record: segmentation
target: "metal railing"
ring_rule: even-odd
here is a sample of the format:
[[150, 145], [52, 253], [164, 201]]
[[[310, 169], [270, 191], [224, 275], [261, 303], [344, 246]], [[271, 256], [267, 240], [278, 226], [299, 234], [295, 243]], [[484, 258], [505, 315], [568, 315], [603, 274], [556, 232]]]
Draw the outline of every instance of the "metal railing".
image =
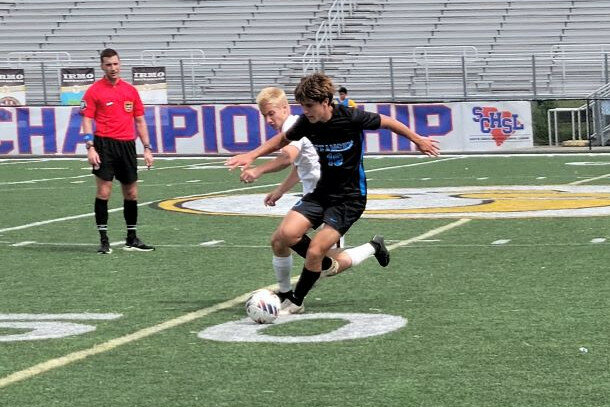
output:
[[352, 10], [352, 0], [335, 0], [329, 8], [327, 18], [323, 20], [316, 32], [314, 38], [314, 42], [307, 47], [302, 57], [302, 70], [303, 74], [307, 74], [310, 69], [315, 71], [320, 69], [320, 49], [324, 50], [325, 55], [329, 55], [332, 45], [333, 36], [338, 36], [342, 33], [345, 22], [345, 16], [346, 12], [351, 14]]
[[[527, 99], [532, 100], [555, 99], [585, 99], [594, 91], [608, 82], [608, 52], [588, 52], [585, 62], [576, 55], [551, 53], [525, 54], [501, 54], [483, 55], [470, 48], [461, 48], [452, 53], [432, 55], [432, 49], [420, 49], [415, 53], [366, 57], [357, 55], [336, 57], [328, 56], [321, 59], [325, 73], [332, 77], [337, 84], [346, 84], [355, 100], [374, 102], [383, 101], [405, 102], [422, 101]], [[139, 58], [122, 58], [124, 79], [130, 80], [130, 68], [136, 66], [166, 66], [169, 103], [252, 103], [259, 88], [272, 85], [284, 87], [289, 94], [303, 74], [303, 62], [300, 58], [272, 57], [258, 58], [207, 58], [203, 50], [175, 50], [183, 53], [160, 54], [153, 50], [143, 51]], [[28, 104], [53, 105], [59, 103], [59, 70], [63, 67], [94, 67], [100, 76], [98, 56], [87, 59], [73, 59], [69, 53], [35, 54], [24, 55], [8, 54], [0, 64], [2, 68], [23, 68], [25, 72]]]

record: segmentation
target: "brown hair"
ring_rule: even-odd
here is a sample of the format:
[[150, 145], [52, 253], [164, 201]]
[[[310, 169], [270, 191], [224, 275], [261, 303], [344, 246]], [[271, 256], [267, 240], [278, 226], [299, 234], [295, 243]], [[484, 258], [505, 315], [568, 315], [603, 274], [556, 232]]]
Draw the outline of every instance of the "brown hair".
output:
[[306, 100], [310, 100], [321, 103], [327, 100], [331, 104], [334, 98], [335, 90], [331, 78], [321, 73], [315, 73], [310, 75], [303, 77], [295, 89], [294, 93], [296, 101], [300, 103], [304, 102]]
[[103, 63], [103, 59], [105, 58], [109, 58], [115, 56], [119, 57], [118, 56], [118, 53], [114, 49], [108, 48], [101, 51], [100, 56], [100, 62]]

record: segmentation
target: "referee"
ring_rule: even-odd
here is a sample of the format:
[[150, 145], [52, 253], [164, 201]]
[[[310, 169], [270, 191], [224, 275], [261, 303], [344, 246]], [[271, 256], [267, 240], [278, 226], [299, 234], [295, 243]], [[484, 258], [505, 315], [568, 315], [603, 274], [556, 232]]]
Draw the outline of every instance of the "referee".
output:
[[[153, 162], [153, 157], [149, 141], [149, 135], [144, 116], [144, 107], [136, 88], [120, 78], [121, 63], [118, 54], [114, 49], [105, 49], [100, 53], [101, 68], [105, 75], [88, 88], [81, 103], [81, 113], [83, 117], [82, 129], [85, 136], [88, 160], [93, 168], [92, 172], [95, 176], [97, 189], [94, 208], [97, 227], [100, 237], [99, 255], [112, 253], [107, 233], [108, 213], [108, 201], [111, 195], [113, 179], [116, 178], [121, 184], [123, 196], [123, 213], [127, 228], [125, 250], [136, 251], [152, 251], [155, 247], [144, 244], [136, 235], [138, 211], [137, 162], [134, 128], [134, 119], [138, 135], [144, 147], [144, 159], [149, 169]], [[92, 128], [95, 120], [95, 136]]]

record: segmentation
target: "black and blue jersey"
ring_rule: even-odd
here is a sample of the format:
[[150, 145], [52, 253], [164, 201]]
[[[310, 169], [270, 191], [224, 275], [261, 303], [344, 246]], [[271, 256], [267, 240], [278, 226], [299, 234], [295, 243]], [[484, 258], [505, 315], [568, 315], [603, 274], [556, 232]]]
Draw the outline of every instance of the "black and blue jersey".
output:
[[363, 163], [364, 145], [364, 130], [376, 130], [380, 128], [381, 119], [379, 114], [364, 111], [339, 105], [334, 107], [331, 119], [325, 122], [312, 123], [302, 114], [297, 121], [286, 133], [287, 140], [297, 140], [304, 137], [308, 137], [316, 149], [320, 158], [321, 170], [321, 177], [314, 191], [316, 195], [339, 199], [353, 197], [366, 197], [367, 189]]

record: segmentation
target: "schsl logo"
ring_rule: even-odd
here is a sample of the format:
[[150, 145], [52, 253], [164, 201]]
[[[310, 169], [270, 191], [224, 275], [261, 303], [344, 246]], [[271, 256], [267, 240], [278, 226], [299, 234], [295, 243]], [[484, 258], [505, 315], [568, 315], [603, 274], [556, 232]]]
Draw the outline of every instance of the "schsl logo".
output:
[[480, 124], [480, 131], [485, 134], [490, 134], [498, 147], [503, 144], [505, 140], [515, 133], [515, 131], [524, 129], [523, 123], [519, 121], [519, 115], [508, 111], [499, 111], [496, 107], [482, 106], [475, 106], [472, 110], [474, 121]]

